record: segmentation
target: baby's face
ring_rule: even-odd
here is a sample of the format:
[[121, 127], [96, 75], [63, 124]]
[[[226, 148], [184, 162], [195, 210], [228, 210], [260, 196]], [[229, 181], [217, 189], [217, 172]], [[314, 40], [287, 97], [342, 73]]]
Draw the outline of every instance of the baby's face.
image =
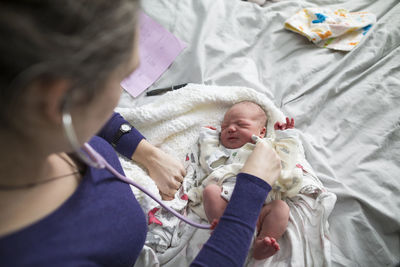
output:
[[264, 137], [266, 128], [262, 125], [260, 125], [260, 122], [257, 118], [257, 113], [255, 109], [256, 107], [240, 105], [236, 105], [227, 111], [227, 112], [221, 125], [221, 135], [220, 137], [222, 145], [228, 148], [233, 149], [238, 148], [249, 142], [253, 142], [251, 138], [253, 134], [260, 137]]

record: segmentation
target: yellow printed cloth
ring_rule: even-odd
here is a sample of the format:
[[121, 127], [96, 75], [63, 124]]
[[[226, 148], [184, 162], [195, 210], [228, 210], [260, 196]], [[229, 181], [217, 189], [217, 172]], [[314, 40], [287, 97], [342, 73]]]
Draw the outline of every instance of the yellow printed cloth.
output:
[[300, 34], [306, 37], [319, 47], [323, 47], [336, 50], [349, 51], [359, 44], [364, 36], [376, 21], [376, 17], [374, 14], [367, 12], [350, 12], [344, 9], [333, 10], [326, 8], [304, 8], [288, 19], [285, 23], [285, 28]]

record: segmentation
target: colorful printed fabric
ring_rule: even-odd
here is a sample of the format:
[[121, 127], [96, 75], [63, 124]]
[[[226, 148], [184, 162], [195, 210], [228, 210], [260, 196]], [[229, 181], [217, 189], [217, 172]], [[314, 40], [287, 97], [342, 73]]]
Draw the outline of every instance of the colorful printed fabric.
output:
[[285, 22], [285, 28], [300, 34], [306, 37], [319, 47], [323, 47], [336, 50], [349, 51], [359, 44], [363, 37], [376, 21], [376, 16], [368, 12], [349, 12], [344, 9], [338, 9], [333, 11], [327, 8], [306, 8], [299, 11]]

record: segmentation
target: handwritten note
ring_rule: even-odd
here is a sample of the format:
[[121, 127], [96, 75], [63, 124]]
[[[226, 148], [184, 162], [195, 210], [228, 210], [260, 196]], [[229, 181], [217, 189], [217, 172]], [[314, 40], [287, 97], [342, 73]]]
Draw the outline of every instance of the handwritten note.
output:
[[186, 46], [187, 45], [172, 34], [159, 24], [142, 12], [139, 18], [139, 46], [140, 66], [129, 76], [121, 82], [121, 86], [134, 97], [136, 97], [154, 83], [167, 69]]

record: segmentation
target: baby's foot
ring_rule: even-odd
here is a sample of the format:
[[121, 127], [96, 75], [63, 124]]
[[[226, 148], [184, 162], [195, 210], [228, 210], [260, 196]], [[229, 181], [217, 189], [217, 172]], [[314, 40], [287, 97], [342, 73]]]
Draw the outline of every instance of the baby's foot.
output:
[[265, 259], [275, 254], [280, 248], [279, 244], [278, 244], [274, 238], [270, 237], [265, 237], [261, 238], [257, 238], [254, 242], [254, 247], [253, 245], [254, 250], [253, 255], [254, 259], [259, 260]]

